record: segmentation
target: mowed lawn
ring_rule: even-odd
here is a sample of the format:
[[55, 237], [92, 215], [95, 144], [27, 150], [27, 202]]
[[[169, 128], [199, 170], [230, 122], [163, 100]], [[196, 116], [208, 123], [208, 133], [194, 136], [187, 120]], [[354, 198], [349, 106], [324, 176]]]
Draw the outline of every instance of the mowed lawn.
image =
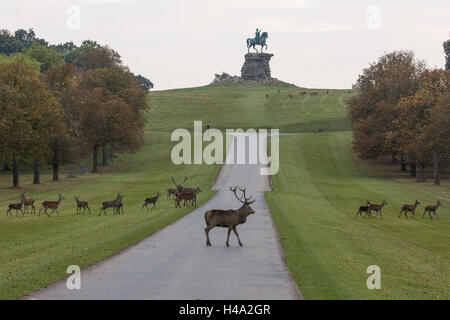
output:
[[[433, 186], [431, 182], [420, 184], [408, 179], [387, 179], [384, 174], [376, 171], [372, 165], [356, 160], [351, 151], [351, 132], [333, 132], [281, 137], [280, 171], [273, 179], [275, 192], [267, 192], [266, 196], [279, 233], [289, 267], [298, 285], [306, 299], [450, 299], [450, 196], [448, 179], [439, 187]], [[355, 219], [357, 208], [368, 200], [374, 203], [381, 203], [384, 199], [389, 203], [383, 210], [384, 219]], [[381, 269], [381, 290], [368, 290], [366, 286], [366, 268], [371, 265], [378, 265]], [[402, 204], [414, 203], [416, 198], [421, 202], [416, 213], [416, 220], [398, 217]], [[443, 205], [438, 210], [439, 220], [422, 219], [425, 205], [434, 204], [439, 199]]]

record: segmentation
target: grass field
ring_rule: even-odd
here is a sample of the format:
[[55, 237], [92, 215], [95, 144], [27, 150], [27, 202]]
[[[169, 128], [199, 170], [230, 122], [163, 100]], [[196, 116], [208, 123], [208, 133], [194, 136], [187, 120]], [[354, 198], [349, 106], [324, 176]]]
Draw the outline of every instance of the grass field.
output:
[[[152, 92], [144, 147], [136, 154], [119, 156], [111, 166], [103, 168], [101, 174], [90, 174], [73, 179], [66, 178], [67, 171], [63, 167], [60, 182], [51, 183], [48, 170], [41, 178], [42, 185], [33, 186], [30, 171], [22, 172], [20, 189], [10, 189], [11, 175], [0, 174], [0, 208], [6, 209], [8, 203], [17, 201], [21, 191], [39, 201], [56, 199], [59, 191], [66, 197], [61, 206], [61, 217], [32, 216], [10, 217], [0, 213], [0, 298], [15, 298], [64, 277], [67, 266], [73, 264], [86, 267], [107, 257], [149, 235], [186, 214], [188, 209], [177, 209], [163, 196], [156, 209], [141, 214], [140, 208], [144, 198], [163, 191], [171, 185], [170, 176], [189, 177], [189, 185], [201, 187], [200, 204], [215, 194], [209, 189], [219, 169], [218, 165], [174, 166], [170, 160], [170, 134], [176, 127], [192, 130], [194, 119], [217, 128], [278, 128], [283, 132], [304, 132], [308, 134], [281, 138], [280, 173], [274, 177], [275, 192], [268, 192], [267, 196], [282, 242], [290, 269], [306, 298], [448, 298], [449, 261], [448, 212], [449, 199], [448, 186], [438, 188], [401, 179], [384, 177], [383, 168], [356, 161], [350, 151], [350, 126], [346, 116], [345, 100], [353, 93], [346, 90], [306, 90], [319, 92], [317, 96], [303, 96], [298, 93], [305, 90], [294, 86], [232, 86], [208, 86], [196, 88]], [[398, 220], [395, 214], [400, 203], [413, 201], [416, 197], [424, 203], [440, 198], [443, 206], [439, 211], [441, 221], [414, 221]], [[384, 220], [362, 221], [353, 219], [357, 206], [367, 199], [380, 202], [384, 197], [388, 202]], [[97, 217], [101, 201], [113, 199], [118, 191], [124, 195], [125, 216]], [[382, 290], [375, 292], [365, 289], [366, 266], [378, 263], [382, 270]], [[89, 201], [93, 215], [75, 216], [75, 194]]]

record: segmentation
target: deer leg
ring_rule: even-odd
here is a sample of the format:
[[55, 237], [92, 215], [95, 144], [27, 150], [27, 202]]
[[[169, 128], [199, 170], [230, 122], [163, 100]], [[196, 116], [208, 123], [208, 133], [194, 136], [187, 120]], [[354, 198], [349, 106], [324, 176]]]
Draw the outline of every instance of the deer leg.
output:
[[88, 206], [87, 207], [89, 214], [90, 215], [91, 214], [90, 209]]
[[383, 218], [382, 213], [380, 209], [379, 213], [382, 220]]
[[232, 228], [230, 227], [229, 226], [228, 231], [226, 245], [228, 248], [229, 246], [229, 238]]
[[33, 203], [32, 205], [32, 211], [34, 215], [35, 213], [35, 207]]
[[206, 240], [207, 240], [206, 243], [207, 246], [211, 246], [210, 240], [209, 237], [209, 232], [213, 227], [208, 226], [205, 228]]
[[358, 211], [355, 216], [356, 219], [358, 216], [358, 214], [362, 214], [360, 213], [362, 212]]
[[233, 231], [237, 237], [238, 239], [239, 245], [242, 246], [243, 246], [243, 245], [239, 237], [236, 227], [233, 227]]
[[426, 211], [424, 211], [423, 216], [423, 220], [426, 213]]

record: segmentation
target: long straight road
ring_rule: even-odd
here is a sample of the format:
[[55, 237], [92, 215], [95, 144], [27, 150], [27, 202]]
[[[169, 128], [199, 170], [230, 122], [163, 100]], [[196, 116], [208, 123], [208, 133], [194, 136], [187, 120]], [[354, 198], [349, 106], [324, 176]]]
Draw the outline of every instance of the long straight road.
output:
[[[269, 299], [301, 299], [302, 297], [286, 266], [278, 236], [264, 197], [264, 192], [271, 190], [268, 177], [260, 175], [260, 164], [224, 164], [213, 188], [218, 191], [213, 198], [205, 204], [174, 223], [114, 256], [81, 271], [81, 290], [67, 290], [65, 279], [31, 294], [26, 299], [220, 299]], [[247, 188], [247, 194], [253, 194], [256, 201], [252, 206], [256, 213], [249, 216], [246, 223], [237, 227], [242, 242], [245, 246], [240, 247], [234, 234], [230, 234], [230, 247], [225, 246], [227, 228], [215, 228], [210, 231], [211, 247], [206, 247], [204, 212], [210, 209], [237, 209], [240, 205], [228, 188], [232, 185], [238, 185]], [[234, 142], [229, 150], [234, 150]], [[246, 151], [248, 157], [248, 147]]]

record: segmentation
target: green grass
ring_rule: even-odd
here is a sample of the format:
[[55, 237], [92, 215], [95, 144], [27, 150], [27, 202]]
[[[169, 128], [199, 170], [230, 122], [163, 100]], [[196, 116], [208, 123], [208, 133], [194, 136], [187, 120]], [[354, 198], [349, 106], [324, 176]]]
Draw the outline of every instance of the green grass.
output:
[[[434, 187], [430, 183], [420, 184], [404, 179], [387, 179], [383, 173], [376, 174], [371, 165], [361, 163], [355, 159], [351, 151], [351, 132], [334, 132], [281, 137], [280, 171], [273, 179], [275, 191], [266, 193], [267, 200], [279, 232], [289, 268], [306, 299], [448, 299], [450, 290], [450, 259], [449, 255], [450, 233], [449, 209], [450, 201], [448, 186]], [[354, 219], [357, 208], [368, 200], [378, 204], [384, 199], [389, 203], [383, 210], [384, 219]], [[366, 268], [370, 265], [378, 265], [381, 269], [382, 290], [368, 290], [366, 286]], [[416, 198], [423, 204], [418, 207], [416, 220], [397, 219], [401, 206], [406, 203], [413, 203]], [[434, 204], [439, 198], [444, 206], [438, 209], [440, 220], [422, 220], [423, 207], [427, 204]]]

